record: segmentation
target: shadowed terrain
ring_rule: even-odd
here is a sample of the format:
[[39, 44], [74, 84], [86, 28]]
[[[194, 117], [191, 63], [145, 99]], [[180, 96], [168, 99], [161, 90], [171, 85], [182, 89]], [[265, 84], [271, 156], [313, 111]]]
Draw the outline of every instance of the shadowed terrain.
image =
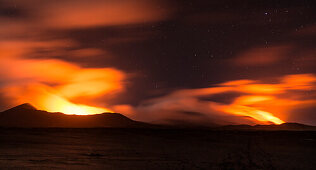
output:
[[244, 130], [249, 131], [247, 130], [256, 131], [316, 131], [316, 127], [314, 126], [307, 125], [298, 123], [282, 123], [284, 124], [277, 125], [273, 124], [269, 125], [256, 125], [252, 126], [248, 125], [233, 125], [223, 126], [215, 128], [215, 129], [220, 130]]
[[292, 131], [215, 131], [205, 130], [139, 129], [55, 129], [51, 128], [49, 129], [0, 129], [0, 169], [5, 168], [15, 168], [66, 169], [133, 169], [137, 170], [144, 169], [313, 169], [316, 165], [315, 159], [316, 147], [316, 132]]
[[141, 122], [134, 121], [120, 114], [116, 113], [106, 113], [94, 115], [68, 115], [61, 113], [52, 113], [44, 111], [38, 110], [29, 104], [23, 104], [0, 113], [0, 127], [13, 127], [34, 128], [32, 127], [41, 128], [46, 127], [81, 128], [109, 127], [145, 127], [149, 125]]

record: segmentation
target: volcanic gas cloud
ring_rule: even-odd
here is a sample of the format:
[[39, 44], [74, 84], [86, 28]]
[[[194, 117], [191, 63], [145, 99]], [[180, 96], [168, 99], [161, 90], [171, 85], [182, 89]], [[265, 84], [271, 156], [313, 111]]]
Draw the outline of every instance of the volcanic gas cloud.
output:
[[[145, 102], [141, 105], [135, 108], [129, 108], [130, 112], [139, 113], [134, 116], [138, 119], [146, 119], [152, 121], [165, 122], [165, 123], [183, 120], [196, 123], [207, 123], [212, 122], [218, 124], [271, 124], [269, 123], [279, 124], [290, 121], [308, 120], [308, 118], [301, 119], [305, 115], [298, 111], [308, 108], [314, 108], [316, 103], [315, 96], [316, 96], [315, 89], [316, 76], [312, 74], [297, 74], [293, 75], [288, 75], [277, 78], [270, 78], [262, 81], [254, 80], [238, 80], [230, 81], [216, 85], [212, 87], [197, 89], [188, 89], [178, 90], [165, 96], [149, 100]], [[218, 100], [218, 98], [230, 98], [230, 101], [223, 102]], [[229, 94], [236, 94], [233, 98]], [[263, 83], [269, 81], [273, 83]], [[301, 123], [307, 123], [303, 121]]]
[[[62, 112], [68, 114], [93, 114], [112, 111], [103, 107], [95, 107], [82, 104], [76, 104], [71, 100], [75, 100], [78, 103], [85, 103], [87, 99], [91, 100], [106, 94], [109, 95], [121, 91], [123, 88], [123, 81], [125, 77], [125, 73], [113, 68], [84, 68], [72, 63], [55, 59], [27, 59], [16, 57], [12, 57], [12, 54], [11, 57], [4, 57], [0, 58], [0, 77], [5, 81], [2, 86], [1, 92], [9, 101], [11, 105], [28, 102], [37, 108], [51, 112]], [[15, 43], [10, 50], [5, 49], [1, 50], [9, 52], [19, 50], [22, 52], [28, 44], [23, 44]], [[41, 44], [37, 42], [37, 45], [55, 45], [53, 44]]]

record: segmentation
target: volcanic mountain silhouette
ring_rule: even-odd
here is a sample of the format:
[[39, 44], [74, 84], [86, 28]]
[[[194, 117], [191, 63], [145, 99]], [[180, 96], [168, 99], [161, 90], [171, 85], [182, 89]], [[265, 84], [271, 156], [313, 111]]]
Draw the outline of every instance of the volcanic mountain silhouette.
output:
[[[121, 114], [117, 113], [105, 113], [93, 115], [68, 115], [61, 113], [54, 113], [41, 110], [38, 110], [30, 104], [26, 103], [1, 112], [0, 113], [0, 127], [30, 128], [188, 128], [187, 126], [179, 125], [170, 126], [147, 124], [149, 123], [140, 122], [132, 120]], [[219, 126], [215, 127], [213, 126], [208, 128], [219, 130], [244, 130], [248, 131], [257, 130], [261, 131], [262, 130], [279, 130], [302, 131], [311, 130], [316, 131], [316, 126], [312, 126], [296, 123], [284, 123], [280, 125], [257, 125], [253, 126], [247, 125], [237, 125]], [[201, 127], [205, 128], [205, 126], [196, 126], [196, 128]]]
[[45, 111], [39, 110], [27, 103], [21, 105], [17, 106], [3, 112], [0, 112], [0, 127], [9, 127], [32, 128], [44, 128], [48, 127], [67, 128], [94, 128], [113, 127], [117, 128], [134, 127], [145, 127], [150, 125], [132, 120], [118, 113], [105, 113], [93, 115], [68, 115], [61, 113], [53, 113]]
[[312, 126], [298, 123], [282, 123], [284, 124], [277, 125], [273, 124], [269, 125], [253, 125], [255, 126], [247, 125], [231, 125], [219, 127], [218, 129], [223, 130], [236, 130], [255, 131], [316, 131], [316, 126]]

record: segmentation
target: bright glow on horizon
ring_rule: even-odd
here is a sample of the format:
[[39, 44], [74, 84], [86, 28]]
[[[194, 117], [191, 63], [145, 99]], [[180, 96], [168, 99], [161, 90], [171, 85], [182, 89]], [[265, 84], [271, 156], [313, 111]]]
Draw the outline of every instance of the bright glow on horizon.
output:
[[52, 94], [48, 94], [41, 100], [39, 100], [35, 106], [36, 107], [39, 109], [44, 110], [50, 112], [60, 112], [66, 114], [85, 115], [99, 114], [101, 113], [108, 112], [112, 112], [111, 110], [104, 108], [99, 107], [95, 107], [79, 104], [75, 104], [71, 102], [64, 98]]
[[259, 121], [264, 122], [271, 122], [275, 124], [281, 124], [286, 122], [282, 120], [275, 116], [271, 113], [265, 111], [259, 110], [253, 107], [250, 107], [238, 105], [231, 105], [223, 108], [223, 111], [229, 113], [233, 114], [238, 115], [248, 116], [253, 118]]

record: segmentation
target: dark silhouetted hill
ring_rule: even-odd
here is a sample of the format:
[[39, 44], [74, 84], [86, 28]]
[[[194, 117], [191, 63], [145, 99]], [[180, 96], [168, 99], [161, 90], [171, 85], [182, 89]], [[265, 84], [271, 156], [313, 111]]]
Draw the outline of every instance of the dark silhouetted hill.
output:
[[61, 113], [52, 113], [36, 109], [36, 108], [31, 105], [26, 103], [12, 108], [3, 112], [0, 112], [0, 127], [7, 127], [30, 128], [45, 128], [49, 127], [68, 128], [99, 128], [108, 127], [121, 128], [130, 127], [137, 128], [148, 127], [151, 125], [144, 123], [135, 121], [128, 118], [120, 114], [116, 113], [106, 113], [94, 115], [68, 115]]
[[273, 124], [269, 125], [257, 125], [253, 126], [249, 125], [233, 125], [223, 126], [216, 129], [225, 130], [255, 130], [274, 131], [285, 131], [283, 130], [292, 131], [316, 131], [316, 126], [304, 125], [305, 124], [295, 123], [282, 123], [284, 124], [277, 125]]

